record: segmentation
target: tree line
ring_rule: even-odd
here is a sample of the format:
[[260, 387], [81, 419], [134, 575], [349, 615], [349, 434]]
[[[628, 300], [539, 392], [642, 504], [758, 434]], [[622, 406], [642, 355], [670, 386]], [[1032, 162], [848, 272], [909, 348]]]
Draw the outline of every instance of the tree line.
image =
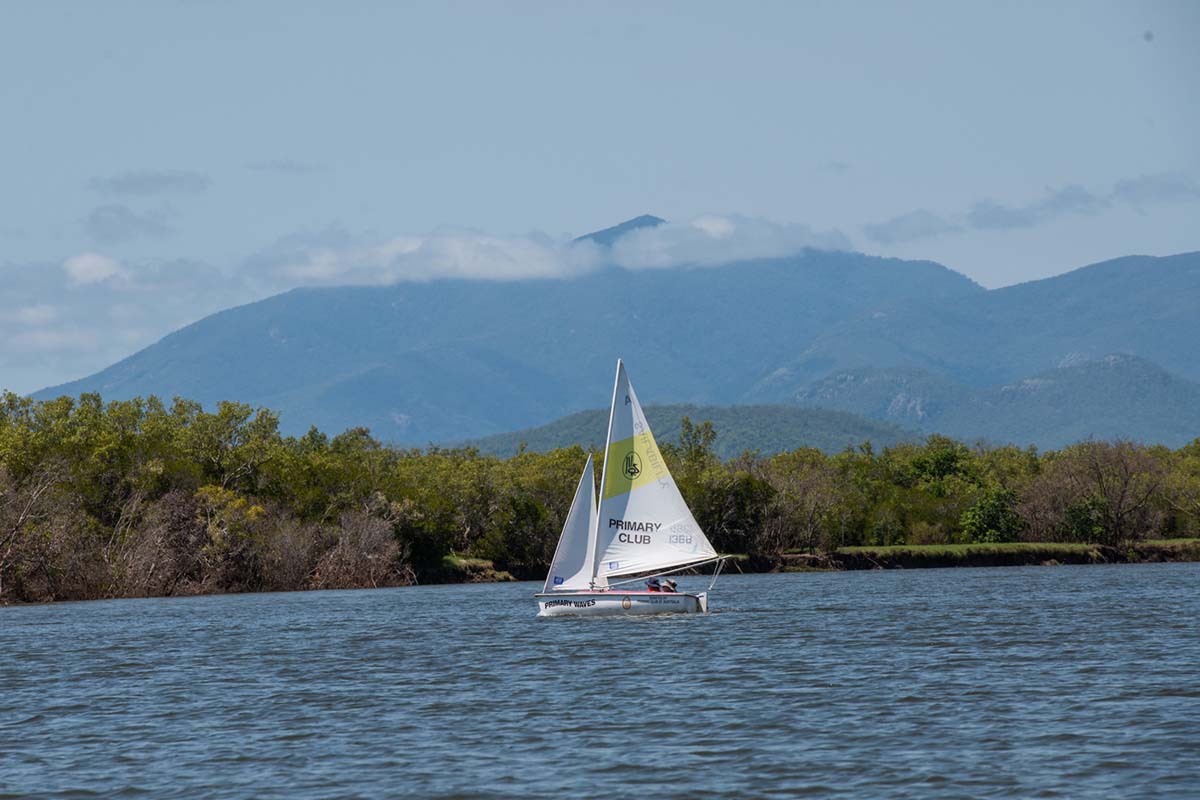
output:
[[[96, 393], [39, 402], [7, 392], [0, 399], [0, 602], [399, 585], [456, 578], [454, 556], [485, 559], [521, 578], [541, 577], [548, 564], [587, 453], [579, 446], [496, 459], [471, 449], [406, 449], [382, 445], [361, 427], [330, 437], [313, 428], [303, 437], [281, 436], [276, 414], [239, 403], [223, 402], [210, 412], [183, 398], [166, 404], [154, 397], [104, 403]], [[713, 425], [684, 418], [678, 441], [659, 444], [688, 503], [717, 550], [769, 559], [785, 552], [831, 552], [842, 546], [1023, 541], [1089, 542], [1123, 548], [1145, 538], [1200, 535], [1200, 439], [1178, 450], [1120, 441], [1086, 441], [1056, 452], [968, 444], [941, 436], [877, 450], [868, 443], [831, 455], [809, 447], [767, 457], [752, 452], [724, 461], [713, 453]]]

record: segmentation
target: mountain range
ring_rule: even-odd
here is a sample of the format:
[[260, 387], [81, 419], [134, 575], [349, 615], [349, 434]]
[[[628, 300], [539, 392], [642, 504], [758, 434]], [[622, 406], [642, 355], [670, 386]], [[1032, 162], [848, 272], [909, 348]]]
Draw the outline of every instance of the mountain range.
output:
[[937, 298], [915, 298], [860, 314], [830, 326], [751, 391], [751, 397], [782, 399], [835, 372], [868, 367], [910, 366], [972, 386], [982, 387], [1011, 382], [1051, 368], [1116, 354], [1140, 355], [1189, 380], [1200, 380], [1200, 252], [1164, 257], [1129, 256], [1089, 266], [1054, 277], [957, 298], [956, 302], [946, 303]]
[[[1173, 444], [1200, 434], [1196, 382], [1200, 374], [1200, 252], [1161, 258], [1134, 256], [1085, 267], [1053, 278], [989, 291], [941, 264], [808, 249], [792, 256], [703, 266], [635, 270], [608, 266], [574, 278], [501, 281], [441, 280], [385, 286], [299, 289], [206, 317], [94, 375], [36, 393], [40, 398], [95, 390], [110, 400], [140, 395], [185, 396], [209, 405], [226, 398], [276, 409], [286, 432], [366, 426], [385, 441], [409, 444], [462, 441], [537, 426], [607, 401], [615, 357], [624, 357], [644, 403], [792, 405], [849, 412], [911, 430], [1051, 446], [1089, 435], [1122, 436]], [[606, 248], [632, 230], [662, 223], [648, 215], [585, 237]]]

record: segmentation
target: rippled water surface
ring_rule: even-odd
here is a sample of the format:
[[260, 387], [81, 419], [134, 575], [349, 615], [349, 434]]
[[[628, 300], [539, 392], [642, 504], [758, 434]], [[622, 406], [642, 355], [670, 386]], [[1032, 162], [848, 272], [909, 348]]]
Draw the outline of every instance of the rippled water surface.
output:
[[722, 577], [708, 616], [605, 619], [535, 619], [532, 583], [80, 603], [0, 609], [0, 796], [87, 797], [553, 797], [793, 797], [797, 796], [1062, 797], [1200, 796], [1200, 564], [936, 570]]

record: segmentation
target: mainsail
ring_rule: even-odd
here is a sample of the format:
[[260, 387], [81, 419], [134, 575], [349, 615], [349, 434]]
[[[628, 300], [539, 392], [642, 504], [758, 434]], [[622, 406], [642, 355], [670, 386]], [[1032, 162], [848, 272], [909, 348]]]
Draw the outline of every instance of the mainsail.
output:
[[662, 571], [715, 558], [716, 552], [701, 530], [681, 495], [663, 459], [622, 363], [618, 362], [601, 485], [601, 496], [598, 513], [597, 547], [600, 554], [596, 566], [597, 582], [607, 583], [607, 578], [644, 572]]
[[547, 592], [557, 590], [587, 590], [591, 586], [594, 572], [596, 527], [596, 504], [593, 462], [589, 456], [566, 519], [543, 590]]

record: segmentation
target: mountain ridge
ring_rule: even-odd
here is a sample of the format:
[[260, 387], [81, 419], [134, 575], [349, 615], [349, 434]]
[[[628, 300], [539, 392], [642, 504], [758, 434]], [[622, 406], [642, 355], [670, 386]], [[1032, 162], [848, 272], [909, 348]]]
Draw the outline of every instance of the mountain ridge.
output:
[[591, 406], [609, 394], [611, 365], [623, 354], [648, 401], [708, 403], [733, 402], [758, 375], [788, 353], [791, 341], [807, 339], [865, 306], [893, 303], [898, 296], [951, 297], [983, 290], [964, 277], [939, 265], [836, 252], [806, 251], [793, 257], [747, 261], [724, 266], [646, 270], [604, 269], [577, 278], [487, 282], [446, 280], [377, 287], [301, 288], [212, 315], [87, 378], [37, 392], [38, 398], [96, 390], [113, 399], [150, 394], [187, 396], [208, 405], [228, 398], [278, 409], [285, 431], [302, 433], [311, 423], [329, 431], [365, 424], [385, 440], [420, 444], [512, 431]]
[[[861, 370], [918, 370], [922, 386], [942, 385], [924, 399], [945, 423], [952, 404], [970, 408], [978, 392], [1113, 353], [1148, 359], [1178, 380], [1200, 381], [1200, 252], [1161, 257], [1129, 256], [1078, 268], [1059, 276], [989, 291], [947, 267], [932, 262], [807, 249], [790, 256], [656, 269], [629, 269], [609, 264], [575, 277], [492, 280], [443, 279], [387, 285], [297, 289], [207, 316], [95, 374], [33, 394], [39, 398], [97, 390], [109, 400], [152, 394], [189, 397], [209, 406], [223, 399], [276, 408], [284, 432], [299, 433], [314, 425], [331, 432], [364, 425], [385, 441], [406, 444], [459, 441], [533, 427], [595, 405], [609, 394], [612, 363], [624, 356], [647, 403], [712, 405], [795, 403], [828, 378]], [[607, 248], [628, 232], [663, 224], [661, 218], [645, 215], [582, 237]], [[1173, 404], [1189, 392], [1176, 386], [1151, 401]], [[1014, 435], [1029, 430], [1018, 407], [1010, 410]], [[841, 410], [864, 412], [861, 399], [839, 401]], [[1179, 434], [1162, 413], [1158, 415], [1165, 436]]]
[[[748, 401], [776, 402], [809, 383], [833, 372], [869, 367], [915, 366], [980, 388], [1009, 381], [1056, 365], [1067, 357], [1097, 358], [1109, 353], [1122, 352], [1142, 356], [1189, 380], [1200, 380], [1200, 325], [1196, 311], [1200, 303], [1200, 251], [1161, 257], [1129, 256], [1088, 265], [1061, 275], [987, 291], [982, 295], [960, 298], [956, 304], [936, 304], [920, 299], [906, 300], [880, 312], [843, 321], [816, 338], [806, 349], [782, 366], [772, 382], [758, 384], [745, 396]], [[1152, 325], [1130, 325], [1130, 317]]]

